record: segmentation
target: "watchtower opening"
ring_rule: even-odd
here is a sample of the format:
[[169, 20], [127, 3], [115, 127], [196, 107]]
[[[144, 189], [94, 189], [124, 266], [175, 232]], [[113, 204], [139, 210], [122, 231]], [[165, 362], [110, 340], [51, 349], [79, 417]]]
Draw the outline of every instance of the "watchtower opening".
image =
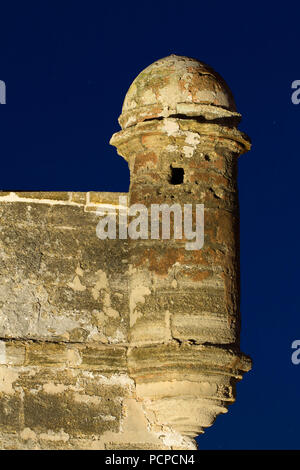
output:
[[184, 181], [184, 169], [182, 168], [172, 167], [171, 165], [171, 173], [169, 183], [175, 185], [182, 184]]

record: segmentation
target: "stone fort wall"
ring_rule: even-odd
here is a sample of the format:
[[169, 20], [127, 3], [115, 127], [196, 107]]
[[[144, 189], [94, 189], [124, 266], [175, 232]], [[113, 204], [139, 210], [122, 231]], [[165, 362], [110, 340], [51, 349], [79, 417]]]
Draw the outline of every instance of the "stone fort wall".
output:
[[[138, 76], [126, 96], [120, 121], [123, 129], [112, 137], [111, 142], [128, 162], [131, 176], [129, 193], [69, 192], [0, 192], [0, 449], [196, 449], [195, 438], [235, 401], [235, 384], [251, 366], [251, 360], [239, 351], [240, 320], [239, 299], [239, 216], [237, 186], [237, 156], [250, 149], [249, 139], [237, 129], [238, 115], [229, 92], [220, 78], [206, 66], [193, 59], [171, 56], [155, 63]], [[118, 208], [119, 196], [126, 196], [130, 205], [141, 204], [148, 208], [153, 204], [204, 204], [204, 245], [201, 250], [191, 251], [185, 249], [185, 240], [126, 239], [100, 240], [96, 235], [99, 208]], [[180, 170], [182, 181], [173, 181], [174, 169]]]

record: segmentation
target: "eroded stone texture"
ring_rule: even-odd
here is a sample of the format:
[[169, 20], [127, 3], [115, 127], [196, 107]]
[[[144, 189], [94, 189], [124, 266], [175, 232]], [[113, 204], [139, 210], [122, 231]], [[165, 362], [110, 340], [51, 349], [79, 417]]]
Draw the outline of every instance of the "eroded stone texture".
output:
[[1, 258], [1, 272], [0, 297], [2, 301], [0, 323], [0, 337], [79, 342], [86, 340], [107, 343], [127, 342], [128, 300], [126, 272], [127, 268], [127, 241], [99, 240], [95, 234], [95, 227], [99, 219], [93, 211], [87, 212], [84, 205], [60, 204], [48, 204], [33, 196], [32, 202], [28, 203], [22, 192], [17, 195], [24, 201], [14, 200], [0, 203], [1, 226], [0, 230]]
[[[152, 204], [205, 204], [204, 247], [195, 251], [186, 251], [185, 240], [101, 240], [96, 236], [97, 208], [117, 208], [123, 193], [21, 192], [0, 192], [0, 447], [6, 449], [195, 449], [194, 437], [212, 424], [218, 414], [227, 412], [227, 406], [235, 400], [235, 384], [251, 366], [251, 361], [239, 351], [240, 314], [239, 309], [239, 218], [237, 188], [237, 156], [250, 148], [249, 139], [236, 128], [239, 118], [231, 93], [224, 81], [208, 66], [192, 59], [172, 55], [153, 64], [143, 71], [132, 84], [125, 99], [120, 122], [123, 130], [113, 136], [111, 142], [128, 162], [131, 174], [129, 204], [141, 203], [150, 209]], [[180, 169], [183, 178], [180, 184], [172, 184], [173, 169]]]

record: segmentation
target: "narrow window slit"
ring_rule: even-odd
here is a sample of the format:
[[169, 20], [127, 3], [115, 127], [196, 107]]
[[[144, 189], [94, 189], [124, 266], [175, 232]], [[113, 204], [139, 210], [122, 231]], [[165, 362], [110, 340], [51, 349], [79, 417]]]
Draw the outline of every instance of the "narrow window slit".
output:
[[182, 184], [184, 180], [184, 172], [183, 168], [179, 168], [173, 167], [171, 165], [171, 174], [169, 182], [174, 185]]

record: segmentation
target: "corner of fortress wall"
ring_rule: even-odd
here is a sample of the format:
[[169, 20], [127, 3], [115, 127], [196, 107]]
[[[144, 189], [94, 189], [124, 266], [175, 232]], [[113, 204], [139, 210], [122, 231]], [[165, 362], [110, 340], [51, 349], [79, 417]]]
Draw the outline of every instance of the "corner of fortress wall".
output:
[[0, 448], [8, 449], [194, 449], [195, 443], [166, 426], [156, 424], [154, 416], [136, 396], [136, 385], [128, 370], [128, 338], [129, 316], [128, 281], [129, 264], [127, 241], [101, 241], [96, 236], [96, 226], [99, 219], [96, 215], [97, 208], [117, 207], [119, 200], [126, 193], [72, 192], [0, 192], [1, 227], [0, 232], [1, 262], [0, 287], [1, 308], [0, 333]]
[[[240, 351], [239, 262], [239, 213], [237, 189], [237, 157], [251, 148], [248, 137], [236, 128], [239, 118], [230, 91], [219, 76], [207, 66], [193, 59], [172, 55], [151, 65], [137, 77], [126, 96], [120, 118], [122, 129], [112, 137], [111, 142], [128, 162], [130, 170], [130, 193], [78, 192], [0, 192], [0, 449], [196, 449], [195, 438], [235, 401], [235, 383], [251, 368], [251, 360]], [[153, 204], [204, 204], [204, 246], [199, 250], [185, 250], [185, 240], [121, 239], [99, 239], [95, 232], [99, 220], [98, 209], [118, 209], [120, 196], [128, 196], [128, 204], [143, 204], [147, 209]], [[175, 169], [182, 177], [180, 181], [173, 181]]]

